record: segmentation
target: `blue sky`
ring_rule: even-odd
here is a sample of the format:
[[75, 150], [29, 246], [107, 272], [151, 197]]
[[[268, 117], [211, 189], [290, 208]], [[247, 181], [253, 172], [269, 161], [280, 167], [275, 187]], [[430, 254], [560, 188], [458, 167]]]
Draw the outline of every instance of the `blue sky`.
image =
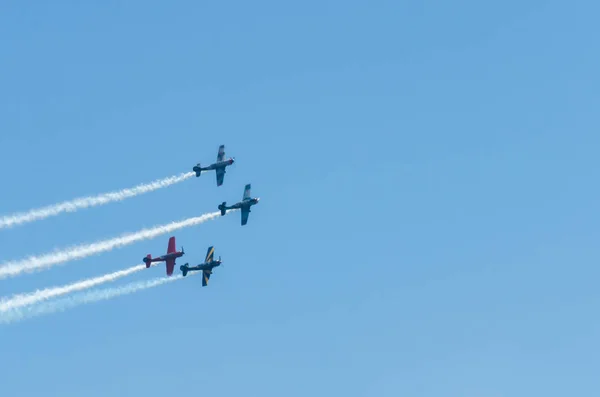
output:
[[[17, 396], [191, 395], [232, 396], [240, 395], [469, 396], [591, 395], [598, 391], [598, 275], [598, 156], [599, 60], [597, 18], [600, 6], [592, 1], [485, 2], [466, 0], [425, 4], [415, 1], [309, 1], [293, 4], [271, 1], [206, 4], [191, 1], [69, 2], [5, 2], [1, 11], [0, 138], [3, 190], [0, 213], [7, 214], [81, 196], [123, 188], [186, 171], [196, 163], [214, 161], [219, 143], [237, 160], [218, 189], [211, 174], [126, 201], [0, 231], [1, 254], [9, 260], [215, 211], [219, 202], [240, 200], [246, 182], [261, 199], [243, 228], [237, 214], [174, 233], [189, 262], [200, 262], [210, 244], [224, 260], [205, 289], [194, 277], [149, 290], [0, 328], [0, 383], [3, 394]], [[66, 283], [136, 265], [146, 253], [160, 254], [167, 247], [167, 235], [45, 271], [0, 281], [1, 296]], [[165, 274], [163, 265], [115, 283], [124, 284]]]

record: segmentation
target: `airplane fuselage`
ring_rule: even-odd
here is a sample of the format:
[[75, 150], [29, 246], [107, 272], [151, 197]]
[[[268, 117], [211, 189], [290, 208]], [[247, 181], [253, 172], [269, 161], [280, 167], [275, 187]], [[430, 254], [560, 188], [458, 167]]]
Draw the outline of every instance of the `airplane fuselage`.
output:
[[206, 270], [210, 271], [211, 270], [215, 267], [217, 267], [221, 265], [221, 261], [215, 261], [213, 260], [212, 262], [200, 264], [192, 267], [188, 267], [188, 271], [199, 270]]
[[180, 257], [183, 256], [183, 252], [174, 252], [176, 253], [167, 254], [154, 258], [144, 258], [144, 262], [159, 262], [166, 261], [170, 259], [175, 259]]
[[212, 261], [207, 263], [203, 263], [195, 266], [189, 267], [187, 263], [184, 265], [180, 266], [180, 270], [182, 271], [184, 277], [186, 276], [188, 272], [193, 271], [199, 271], [206, 272], [210, 274], [212, 274], [212, 269], [221, 265], [221, 261], [219, 260], [214, 260]]
[[230, 206], [225, 206], [225, 209], [237, 209], [248, 208], [248, 211], [249, 210], [251, 206], [255, 205], [259, 202], [260, 198], [250, 198], [241, 201]]
[[199, 164], [193, 167], [193, 171], [197, 172], [202, 171], [216, 170], [217, 169], [223, 168], [223, 169], [233, 164], [234, 161], [231, 157], [230, 159], [217, 162], [205, 167], [203, 167]]

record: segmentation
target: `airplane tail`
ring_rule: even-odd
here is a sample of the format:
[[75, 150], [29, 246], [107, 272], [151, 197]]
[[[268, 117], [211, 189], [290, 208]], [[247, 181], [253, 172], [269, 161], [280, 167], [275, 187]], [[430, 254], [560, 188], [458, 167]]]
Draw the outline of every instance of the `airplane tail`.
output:
[[221, 216], [224, 216], [226, 212], [226, 202], [223, 202], [222, 204], [218, 206], [218, 208], [221, 212]]
[[149, 268], [151, 264], [151, 258], [152, 260], [151, 254], [148, 254], [147, 256], [143, 258], [143, 260], [145, 263], [146, 264], [146, 268]]
[[180, 270], [181, 270], [184, 277], [187, 275], [188, 271], [188, 265], [187, 263], [184, 265], [180, 266]]
[[194, 172], [195, 170], [196, 176], [197, 177], [199, 177], [201, 174], [201, 166], [199, 162], [195, 167], [193, 167]]

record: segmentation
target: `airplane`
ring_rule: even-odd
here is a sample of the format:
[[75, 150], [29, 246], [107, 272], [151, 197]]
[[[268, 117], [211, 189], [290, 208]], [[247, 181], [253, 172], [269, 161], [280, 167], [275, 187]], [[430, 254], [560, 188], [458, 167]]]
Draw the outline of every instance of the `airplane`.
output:
[[202, 286], [207, 286], [213, 268], [221, 265], [222, 262], [220, 256], [218, 260], [213, 259], [214, 255], [214, 246], [209, 246], [204, 263], [191, 267], [188, 266], [188, 262], [179, 267], [184, 277], [185, 277], [189, 271], [202, 271], [203, 275]]
[[166, 261], [166, 275], [171, 276], [174, 270], [176, 258], [180, 257], [184, 255], [184, 250], [182, 246], [181, 251], [176, 251], [175, 236], [169, 237], [167, 254], [161, 256], [156, 258], [152, 258], [151, 253], [142, 259], [146, 265], [146, 269], [150, 267], [152, 262], [159, 262]]
[[214, 163], [206, 167], [202, 167], [200, 163], [193, 167], [193, 171], [196, 173], [196, 177], [199, 177], [202, 171], [216, 170], [216, 176], [217, 186], [221, 186], [223, 184], [224, 178], [226, 171], [226, 167], [231, 165], [235, 162], [235, 158], [231, 157], [229, 159], [225, 159], [225, 145], [220, 145], [218, 152], [217, 159], [216, 163]]
[[260, 200], [260, 198], [251, 198], [251, 184], [247, 184], [245, 187], [242, 201], [239, 202], [231, 206], [227, 206], [225, 201], [217, 207], [221, 212], [221, 216], [225, 215], [227, 209], [241, 209], [241, 226], [246, 225], [249, 215], [251, 211], [250, 207], [257, 204]]

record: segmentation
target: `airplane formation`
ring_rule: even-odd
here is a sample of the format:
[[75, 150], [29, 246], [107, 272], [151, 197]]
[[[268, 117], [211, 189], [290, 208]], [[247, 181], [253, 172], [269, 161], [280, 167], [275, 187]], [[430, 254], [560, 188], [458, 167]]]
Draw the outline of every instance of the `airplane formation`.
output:
[[[185, 254], [183, 246], [180, 251], [176, 251], [176, 241], [175, 236], [171, 236], [168, 242], [167, 253], [153, 259], [150, 253], [142, 259], [148, 269], [153, 262], [165, 262], [167, 276], [172, 276], [175, 268], [177, 258], [181, 257]], [[225, 215], [227, 210], [239, 209], [241, 212], [241, 226], [246, 225], [251, 211], [251, 207], [259, 203], [260, 198], [251, 197], [251, 184], [246, 184], [243, 193], [242, 200], [228, 207], [225, 201], [218, 205], [218, 209], [221, 211], [221, 216]], [[216, 186], [222, 186], [223, 185], [226, 168], [234, 163], [235, 159], [232, 157], [228, 159], [225, 158], [225, 145], [220, 145], [218, 151], [216, 162], [203, 168], [200, 163], [192, 168], [198, 178], [203, 171], [210, 171], [215, 170], [216, 176]], [[202, 284], [203, 287], [207, 286], [214, 267], [222, 265], [220, 255], [218, 260], [214, 260], [214, 246], [210, 246], [206, 254], [204, 262], [192, 267], [187, 263], [179, 267], [184, 277], [190, 272], [197, 271], [201, 271], [203, 275]]]

